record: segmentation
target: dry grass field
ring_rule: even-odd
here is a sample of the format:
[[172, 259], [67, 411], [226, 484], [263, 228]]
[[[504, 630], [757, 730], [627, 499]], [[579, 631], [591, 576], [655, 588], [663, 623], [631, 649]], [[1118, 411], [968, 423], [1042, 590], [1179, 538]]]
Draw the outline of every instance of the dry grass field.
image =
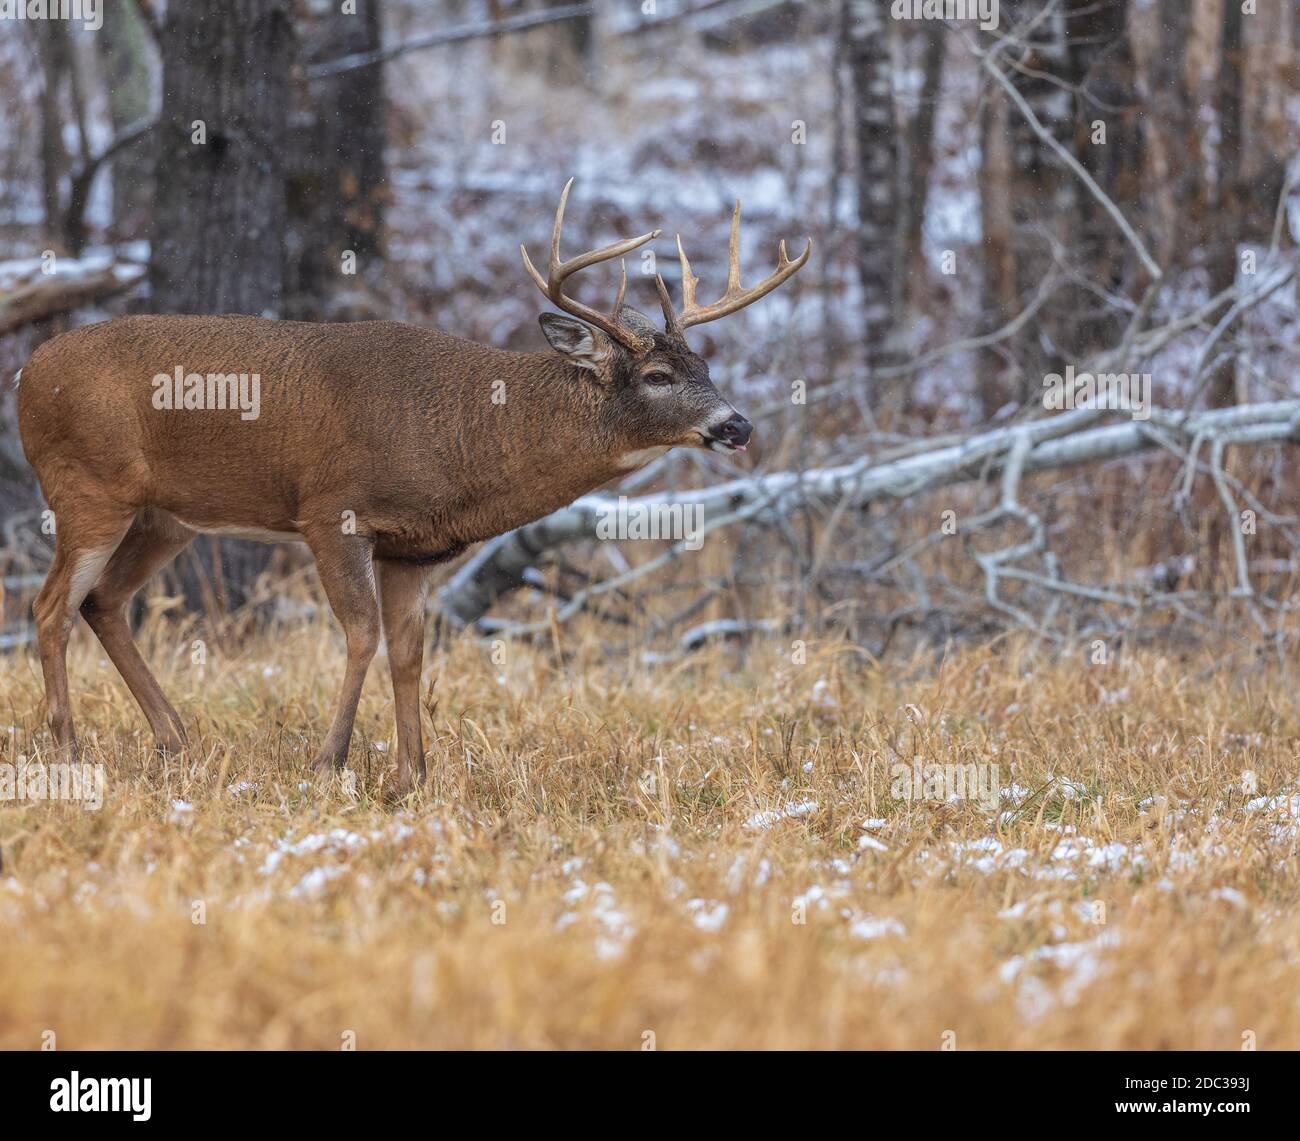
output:
[[[1037, 656], [1012, 641], [884, 669], [844, 642], [808, 646], [805, 660], [773, 642], [740, 657], [723, 647], [658, 667], [601, 657], [580, 627], [545, 645], [491, 649], [465, 638], [426, 663], [432, 780], [420, 796], [388, 802], [391, 709], [382, 655], [371, 672], [352, 750], [353, 775], [317, 785], [305, 764], [324, 729], [343, 666], [338, 634], [324, 619], [280, 630], [195, 666], [190, 642], [155, 617], [141, 641], [193, 732], [192, 757], [155, 757], [137, 708], [83, 627], [69, 657], [85, 761], [105, 766], [104, 807], [13, 801], [0, 804], [0, 1048], [36, 1048], [51, 1030], [60, 1048], [825, 1048], [1300, 1048], [1300, 794], [1296, 763], [1300, 718], [1291, 681], [1267, 668], [1241, 673], [1142, 652], [1099, 666]], [[32, 654], [0, 658], [0, 739], [4, 762], [49, 759], [39, 669]], [[901, 797], [890, 769], [899, 764], [973, 765], [996, 798]]]

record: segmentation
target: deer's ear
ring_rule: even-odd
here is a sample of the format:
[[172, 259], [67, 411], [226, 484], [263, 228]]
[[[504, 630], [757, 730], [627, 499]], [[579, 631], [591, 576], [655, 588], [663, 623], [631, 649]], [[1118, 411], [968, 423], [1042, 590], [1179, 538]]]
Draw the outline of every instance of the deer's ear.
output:
[[599, 374], [603, 372], [603, 367], [611, 357], [612, 349], [610, 340], [601, 332], [580, 321], [550, 313], [540, 315], [540, 324], [546, 338], [552, 348], [569, 358], [575, 365]]

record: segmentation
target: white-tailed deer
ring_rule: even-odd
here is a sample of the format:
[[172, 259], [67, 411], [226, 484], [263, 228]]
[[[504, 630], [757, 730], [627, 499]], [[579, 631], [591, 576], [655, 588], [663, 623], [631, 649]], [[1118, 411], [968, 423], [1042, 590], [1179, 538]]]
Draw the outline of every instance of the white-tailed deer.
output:
[[346, 636], [347, 662], [338, 710], [313, 764], [320, 769], [344, 764], [364, 676], [383, 632], [393, 681], [400, 781], [406, 787], [425, 778], [419, 699], [428, 569], [473, 544], [538, 518], [674, 446], [743, 451], [753, 427], [715, 391], [705, 362], [685, 342], [684, 329], [732, 313], [776, 288], [808, 262], [812, 245], [791, 262], [782, 243], [776, 272], [755, 287], [740, 287], [738, 202], [732, 223], [727, 286], [718, 303], [697, 305], [696, 280], [678, 240], [683, 280], [681, 313], [675, 313], [661, 277], [656, 279], [666, 330], [624, 304], [625, 267], [612, 310], [603, 314], [564, 295], [564, 282], [580, 269], [621, 256], [653, 239], [659, 230], [562, 261], [558, 245], [571, 179], [557, 208], [545, 279], [522, 251], [526, 270], [553, 305], [580, 320], [545, 312], [539, 321], [554, 352], [508, 352], [404, 323], [311, 324], [238, 316], [132, 316], [74, 330], [42, 345], [19, 374], [18, 414], [22, 443], [56, 521], [56, 556], [34, 607], [50, 725], [57, 748], [76, 751], [65, 663], [68, 637], [80, 611], [140, 705], [162, 749], [181, 749], [184, 727], [134, 644], [125, 613], [130, 597], [200, 532], [270, 541], [305, 540], [314, 556], [326, 596]]

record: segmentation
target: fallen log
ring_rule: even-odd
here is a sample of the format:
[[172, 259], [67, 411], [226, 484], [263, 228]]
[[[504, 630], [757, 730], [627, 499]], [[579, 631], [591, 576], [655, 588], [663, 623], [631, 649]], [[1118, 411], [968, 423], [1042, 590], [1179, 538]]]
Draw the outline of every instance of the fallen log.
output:
[[[903, 498], [942, 486], [993, 478], [1014, 462], [1016, 474], [1102, 463], [1177, 443], [1189, 449], [1206, 439], [1228, 445], [1300, 441], [1300, 399], [1188, 413], [1151, 409], [1150, 419], [1097, 425], [1097, 421], [1115, 414], [1105, 408], [1089, 407], [981, 433], [957, 445], [949, 444], [881, 464], [865, 459], [836, 467], [761, 475], [704, 488], [626, 498], [623, 509], [648, 512], [690, 503], [707, 521], [705, 530], [742, 521], [769, 523], [803, 505], [843, 502], [849, 509], [862, 509], [874, 501]], [[617, 495], [587, 495], [539, 520], [486, 542], [441, 588], [434, 603], [439, 614], [458, 629], [477, 622], [497, 600], [524, 584], [540, 559], [550, 551], [598, 538], [597, 522], [618, 506]]]
[[147, 271], [144, 266], [101, 259], [85, 259], [59, 258], [54, 273], [44, 273], [44, 263], [36, 258], [17, 262], [0, 262], [0, 337], [38, 320], [77, 309], [130, 289], [142, 281]]

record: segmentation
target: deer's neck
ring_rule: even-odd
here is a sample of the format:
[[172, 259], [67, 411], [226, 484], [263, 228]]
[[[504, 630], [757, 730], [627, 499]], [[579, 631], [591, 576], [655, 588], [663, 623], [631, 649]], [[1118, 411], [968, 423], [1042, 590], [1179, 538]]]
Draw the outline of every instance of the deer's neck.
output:
[[478, 414], [474, 417], [478, 440], [465, 442], [479, 455], [464, 485], [475, 502], [468, 514], [477, 524], [464, 539], [474, 542], [546, 515], [627, 471], [627, 449], [616, 427], [603, 412], [607, 404], [597, 386], [561, 358], [551, 354], [521, 354], [497, 391], [497, 402], [478, 402]]

